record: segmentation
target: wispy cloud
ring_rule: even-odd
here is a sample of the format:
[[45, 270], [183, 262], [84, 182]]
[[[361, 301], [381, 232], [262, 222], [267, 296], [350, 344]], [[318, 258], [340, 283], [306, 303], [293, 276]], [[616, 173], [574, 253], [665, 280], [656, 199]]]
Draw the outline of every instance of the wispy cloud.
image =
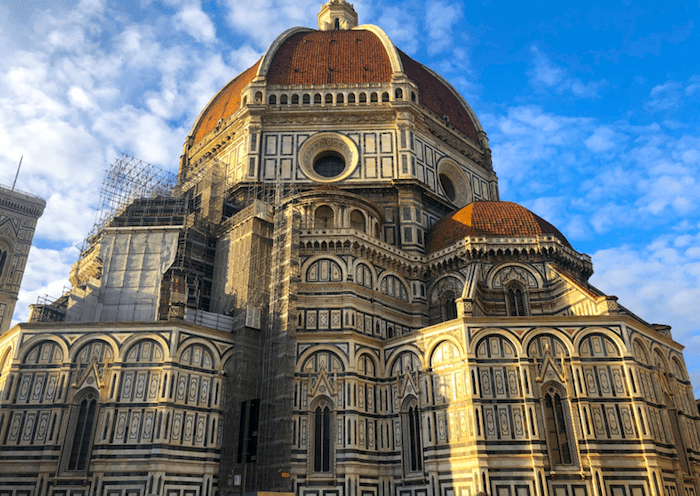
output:
[[586, 98], [593, 98], [597, 96], [600, 89], [608, 83], [604, 80], [584, 82], [580, 79], [569, 76], [568, 71], [552, 62], [552, 61], [534, 45], [530, 49], [533, 56], [533, 68], [529, 71], [530, 81], [534, 88], [552, 89], [559, 93], [568, 92], [577, 97]]

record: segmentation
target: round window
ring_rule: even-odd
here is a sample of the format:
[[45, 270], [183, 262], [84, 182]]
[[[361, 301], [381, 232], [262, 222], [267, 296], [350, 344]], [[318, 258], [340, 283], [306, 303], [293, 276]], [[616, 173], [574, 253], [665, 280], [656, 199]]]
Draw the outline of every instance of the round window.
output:
[[449, 177], [445, 174], [440, 174], [439, 179], [443, 190], [449, 199], [453, 202], [455, 201], [456, 197], [455, 189], [453, 184]]
[[339, 133], [331, 132], [323, 132], [309, 137], [301, 146], [299, 150], [299, 163], [305, 175], [313, 181], [321, 183], [333, 183], [341, 181], [347, 178], [356, 170], [359, 160], [359, 152], [353, 140]]
[[313, 169], [317, 174], [325, 178], [333, 178], [342, 174], [345, 169], [345, 160], [343, 156], [336, 152], [324, 152], [314, 159]]

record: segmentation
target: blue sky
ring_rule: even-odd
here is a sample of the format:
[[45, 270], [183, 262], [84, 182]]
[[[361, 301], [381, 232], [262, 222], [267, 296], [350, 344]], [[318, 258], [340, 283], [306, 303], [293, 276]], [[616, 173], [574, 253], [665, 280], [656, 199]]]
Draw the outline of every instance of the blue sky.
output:
[[[647, 320], [672, 325], [674, 338], [687, 346], [686, 359], [697, 390], [700, 386], [700, 113], [700, 1], [508, 2], [493, 0], [461, 2], [355, 1], [361, 23], [379, 24], [403, 51], [441, 73], [467, 98], [489, 136], [502, 199], [519, 202], [556, 225], [577, 249], [592, 256], [596, 272], [590, 281]], [[122, 152], [174, 171], [191, 124], [214, 92], [260, 57], [279, 33], [292, 26], [314, 26], [322, 2], [266, 0], [201, 0], [61, 1], [23, 0], [0, 4], [0, 92], [0, 183], [11, 185], [19, 158], [25, 156], [17, 187], [48, 199], [47, 209], [39, 224], [14, 319], [26, 320], [29, 305], [41, 294], [59, 294], [78, 255], [77, 246], [93, 225], [103, 171]]]

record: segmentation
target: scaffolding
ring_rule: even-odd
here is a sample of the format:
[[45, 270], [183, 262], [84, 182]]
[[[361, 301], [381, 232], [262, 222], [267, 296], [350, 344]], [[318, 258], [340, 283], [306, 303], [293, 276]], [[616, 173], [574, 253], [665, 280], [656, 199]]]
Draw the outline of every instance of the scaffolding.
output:
[[147, 198], [168, 197], [173, 196], [173, 190], [177, 183], [177, 175], [162, 169], [156, 166], [122, 153], [106, 171], [100, 194], [99, 204], [95, 223], [88, 237], [94, 235], [107, 225], [137, 199]]

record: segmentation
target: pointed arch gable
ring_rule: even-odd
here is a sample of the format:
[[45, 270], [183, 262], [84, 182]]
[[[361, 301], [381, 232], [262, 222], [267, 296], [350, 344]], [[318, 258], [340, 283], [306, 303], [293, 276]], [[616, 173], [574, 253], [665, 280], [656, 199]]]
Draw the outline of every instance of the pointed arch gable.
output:
[[462, 291], [457, 295], [457, 299], [463, 297], [463, 294], [466, 287], [466, 280], [464, 276], [459, 272], [455, 271], [456, 272], [450, 272], [442, 275], [433, 281], [430, 285], [427, 290], [427, 295], [431, 296], [434, 289], [438, 287], [440, 283], [446, 279], [451, 278], [457, 279], [461, 283], [462, 287]]
[[[543, 288], [544, 284], [544, 280], [541, 274], [529, 265], [517, 262], [504, 262], [492, 268], [488, 273], [486, 279], [486, 286], [494, 289], [504, 287], [508, 281], [499, 280], [499, 275], [502, 279], [504, 276], [503, 272], [509, 269], [516, 269], [514, 273], [521, 277], [526, 289]], [[535, 287], [531, 286], [534, 279]], [[525, 271], [526, 274], [521, 274], [520, 271]], [[527, 278], [528, 273], [532, 280]], [[516, 280], [514, 275], [512, 280]]]

